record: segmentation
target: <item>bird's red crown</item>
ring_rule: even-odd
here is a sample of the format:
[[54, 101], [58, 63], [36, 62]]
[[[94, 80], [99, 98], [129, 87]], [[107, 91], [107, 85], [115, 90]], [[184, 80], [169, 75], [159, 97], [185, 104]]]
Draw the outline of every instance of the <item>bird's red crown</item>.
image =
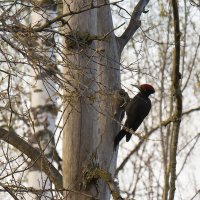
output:
[[155, 89], [153, 88], [154, 87], [148, 84], [143, 84], [139, 86], [141, 87], [140, 88], [143, 90], [150, 91], [148, 92], [155, 93]]

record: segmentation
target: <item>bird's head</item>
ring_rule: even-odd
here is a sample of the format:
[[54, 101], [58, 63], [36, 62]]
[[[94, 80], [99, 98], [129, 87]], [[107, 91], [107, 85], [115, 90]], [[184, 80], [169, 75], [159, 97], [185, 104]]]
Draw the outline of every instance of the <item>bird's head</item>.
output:
[[148, 96], [151, 94], [155, 93], [155, 89], [153, 88], [154, 87], [149, 84], [143, 84], [139, 86], [137, 85], [133, 85], [133, 84], [131, 85], [139, 89], [141, 93], [146, 94]]

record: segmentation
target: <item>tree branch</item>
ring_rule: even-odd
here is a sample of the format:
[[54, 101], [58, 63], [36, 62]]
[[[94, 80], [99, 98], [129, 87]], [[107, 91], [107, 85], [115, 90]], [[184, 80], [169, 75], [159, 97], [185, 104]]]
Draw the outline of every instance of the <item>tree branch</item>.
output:
[[19, 200], [12, 190], [8, 187], [1, 183], [0, 182], [0, 186], [4, 188], [6, 192], [7, 191], [10, 195], [10, 197], [11, 195], [14, 200]]
[[[145, 136], [145, 137], [142, 138], [135, 147], [126, 157], [119, 166], [116, 170], [115, 175], [116, 177], [119, 172], [119, 171], [123, 169], [126, 164], [130, 159], [131, 156], [138, 151], [143, 144], [149, 136], [160, 128], [160, 127], [165, 126], [166, 126], [175, 120], [175, 116], [172, 116], [167, 119], [168, 120], [163, 121], [158, 125], [150, 130]], [[200, 111], [200, 107], [195, 107], [197, 108], [193, 108], [183, 112], [182, 115], [182, 117], [189, 114], [193, 112]]]
[[134, 34], [136, 31], [141, 25], [141, 23], [140, 18], [142, 13], [143, 13], [146, 6], [148, 4], [149, 0], [139, 0], [138, 5], [137, 3], [136, 7], [135, 7], [130, 20], [129, 24], [127, 28], [121, 36], [117, 38], [119, 47], [119, 52], [121, 53], [123, 49], [128, 42]]
[[34, 28], [34, 31], [37, 32], [43, 31], [44, 29], [49, 27], [50, 26], [54, 23], [60, 21], [64, 23], [66, 22], [62, 19], [65, 17], [71, 16], [74, 15], [80, 14], [82, 13], [90, 10], [99, 8], [110, 5], [116, 5], [118, 3], [122, 2], [122, 0], [121, 0], [111, 3], [107, 3], [105, 0], [105, 3], [98, 5], [91, 4], [91, 5], [81, 10], [73, 10], [75, 11], [69, 10], [69, 12], [63, 14], [54, 18], [54, 19], [49, 20], [43, 25], [37, 28]]
[[94, 165], [94, 163], [91, 164], [90, 161], [87, 166], [86, 164], [84, 171], [83, 171], [85, 182], [86, 180], [86, 184], [88, 184], [101, 178], [107, 185], [110, 191], [113, 198], [113, 200], [123, 200], [119, 192], [119, 188], [116, 185], [116, 184], [113, 179], [111, 174], [105, 170]]
[[151, 129], [139, 142], [135, 147], [126, 157], [119, 166], [116, 170], [115, 175], [116, 177], [117, 175], [119, 172], [119, 171], [123, 169], [126, 164], [130, 159], [130, 158], [133, 154], [139, 150], [142, 145], [151, 134], [157, 130], [162, 126], [166, 126], [170, 123], [174, 121], [174, 116], [172, 116], [167, 119], [168, 120], [163, 121], [157, 126]]
[[44, 157], [44, 155], [39, 152], [40, 151], [34, 148], [27, 142], [16, 134], [13, 130], [8, 131], [0, 127], [0, 139], [10, 144], [16, 148], [20, 151], [27, 155], [34, 163], [37, 168], [47, 174], [47, 175], [52, 182], [55, 186], [57, 190], [61, 190], [63, 189], [62, 178], [61, 174], [58, 171], [48, 160], [48, 159]]
[[174, 95], [175, 107], [175, 115], [177, 120], [173, 122], [172, 134], [171, 138], [172, 137], [170, 149], [169, 169], [170, 175], [170, 181], [169, 196], [169, 200], [173, 200], [174, 198], [176, 187], [176, 182], [177, 176], [176, 171], [177, 159], [176, 161], [177, 153], [177, 149], [179, 136], [179, 132], [182, 115], [182, 95], [180, 85], [180, 56], [180, 38], [181, 36], [179, 24], [179, 15], [178, 2], [177, 0], [173, 0], [171, 1], [172, 5], [173, 14], [174, 22], [174, 40], [175, 44], [173, 57], [173, 64], [172, 85], [172, 94]]

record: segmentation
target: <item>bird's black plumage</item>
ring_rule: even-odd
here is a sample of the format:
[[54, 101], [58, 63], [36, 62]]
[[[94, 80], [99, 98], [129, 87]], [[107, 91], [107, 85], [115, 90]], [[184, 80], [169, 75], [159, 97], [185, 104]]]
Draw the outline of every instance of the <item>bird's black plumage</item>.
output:
[[[126, 121], [125, 122], [125, 127], [126, 127], [133, 130], [135, 132], [148, 114], [151, 108], [151, 102], [149, 98], [148, 98], [150, 94], [154, 93], [155, 91], [153, 87], [147, 84], [145, 84], [138, 87], [140, 90], [140, 91], [128, 104], [125, 109], [127, 117]], [[130, 139], [132, 135], [132, 134], [128, 132], [123, 128], [117, 135], [115, 138], [114, 142], [114, 146], [115, 150], [116, 148], [123, 137], [126, 136], [126, 141], [127, 143]]]

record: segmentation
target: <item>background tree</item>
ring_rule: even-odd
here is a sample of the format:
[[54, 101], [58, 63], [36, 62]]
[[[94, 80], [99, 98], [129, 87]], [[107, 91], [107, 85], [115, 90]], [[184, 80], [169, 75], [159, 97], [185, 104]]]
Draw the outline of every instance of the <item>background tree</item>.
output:
[[[60, 166], [60, 158], [56, 151], [55, 140], [54, 138], [56, 130], [56, 119], [58, 111], [56, 99], [56, 81], [54, 81], [54, 74], [57, 70], [56, 60], [54, 51], [55, 41], [53, 33], [48, 32], [43, 34], [38, 33], [33, 36], [29, 42], [29, 52], [31, 52], [31, 60], [38, 60], [42, 59], [42, 66], [45, 71], [38, 71], [37, 66], [32, 66], [30, 73], [30, 76], [32, 76], [31, 91], [30, 111], [31, 111], [30, 119], [32, 124], [30, 132], [30, 137], [29, 141], [32, 143], [33, 147], [39, 148], [42, 153], [48, 158], [50, 162], [56, 161]], [[47, 19], [50, 20], [57, 16], [57, 4], [44, 1], [36, 1], [32, 3], [33, 7], [30, 14], [31, 27], [36, 28], [47, 23]], [[40, 199], [52, 198], [54, 196], [50, 190], [52, 186], [50, 180], [46, 174], [40, 172], [42, 171], [33, 166], [29, 171], [27, 175], [27, 185], [36, 189], [45, 189], [49, 191], [41, 195]], [[32, 197], [27, 196], [26, 199], [36, 198], [39, 195], [36, 195]], [[48, 27], [53, 30], [56, 25]]]

